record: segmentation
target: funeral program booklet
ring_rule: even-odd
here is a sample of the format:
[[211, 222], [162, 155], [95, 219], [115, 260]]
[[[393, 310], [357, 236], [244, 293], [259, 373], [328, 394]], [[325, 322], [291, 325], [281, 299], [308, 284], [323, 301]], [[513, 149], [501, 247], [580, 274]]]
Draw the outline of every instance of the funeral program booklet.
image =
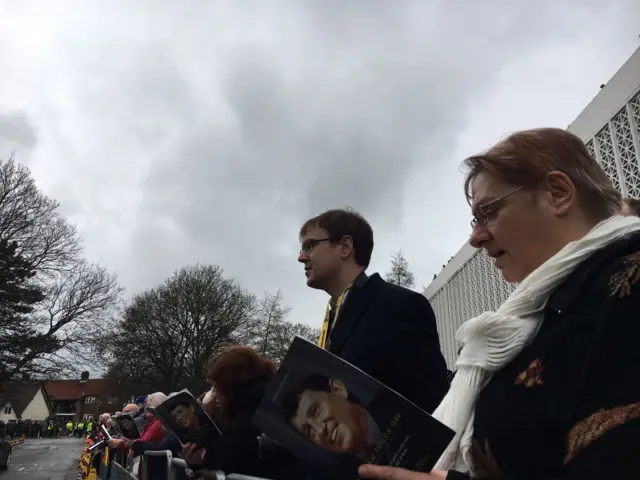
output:
[[126, 414], [121, 414], [114, 417], [114, 421], [122, 437], [134, 440], [139, 439], [141, 435], [137, 425], [132, 415], [124, 413]]
[[454, 436], [452, 430], [406, 399], [357, 368], [325, 350], [300, 337], [296, 337], [286, 355], [274, 379], [269, 386], [252, 422], [315, 471], [331, 472], [331, 478], [358, 479], [357, 468], [362, 463], [394, 466], [416, 471], [429, 472]]
[[196, 398], [186, 389], [170, 396], [164, 401], [156, 407], [147, 407], [153, 415], [157, 417], [164, 426], [172, 432], [179, 441], [181, 445], [188, 443], [194, 443], [199, 446], [203, 445], [210, 436], [221, 436], [220, 431], [204, 410]]

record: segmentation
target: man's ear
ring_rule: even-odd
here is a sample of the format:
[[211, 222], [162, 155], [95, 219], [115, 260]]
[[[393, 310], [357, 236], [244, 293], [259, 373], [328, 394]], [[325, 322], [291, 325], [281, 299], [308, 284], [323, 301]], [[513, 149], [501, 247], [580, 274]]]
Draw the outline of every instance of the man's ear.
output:
[[564, 173], [559, 171], [553, 171], [547, 174], [547, 184], [551, 207], [557, 215], [563, 215], [567, 214], [576, 202], [576, 190], [575, 185], [571, 179]]
[[346, 235], [341, 238], [340, 242], [341, 250], [341, 257], [344, 259], [348, 257], [353, 251], [354, 250], [353, 243], [353, 239], [350, 235]]
[[329, 384], [333, 393], [335, 393], [345, 398], [348, 398], [348, 391], [345, 384], [340, 380], [334, 379], [330, 379]]

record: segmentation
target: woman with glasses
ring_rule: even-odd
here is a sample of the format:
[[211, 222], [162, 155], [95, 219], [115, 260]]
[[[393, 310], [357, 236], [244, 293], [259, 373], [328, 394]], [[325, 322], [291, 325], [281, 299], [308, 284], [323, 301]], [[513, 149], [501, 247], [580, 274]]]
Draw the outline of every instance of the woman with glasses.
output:
[[640, 218], [619, 216], [621, 198], [600, 166], [589, 155], [581, 139], [563, 130], [546, 128], [515, 133], [486, 152], [466, 159], [465, 191], [474, 216], [470, 244], [485, 251], [507, 281], [519, 284], [507, 300], [494, 312], [486, 312], [464, 323], [455, 337], [464, 344], [450, 390], [433, 415], [456, 431], [455, 437], [430, 474], [366, 465], [359, 472], [363, 478], [413, 479], [503, 479], [568, 480], [640, 478], [640, 347]]

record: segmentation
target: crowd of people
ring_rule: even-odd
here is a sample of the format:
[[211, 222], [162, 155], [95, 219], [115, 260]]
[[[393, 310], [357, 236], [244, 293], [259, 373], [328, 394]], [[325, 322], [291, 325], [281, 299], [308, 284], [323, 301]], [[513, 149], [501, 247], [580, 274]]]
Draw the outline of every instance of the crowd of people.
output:
[[43, 421], [34, 421], [30, 419], [18, 419], [17, 421], [4, 423], [4, 421], [0, 420], [0, 436], [13, 440], [17, 438], [23, 437], [39, 438], [44, 436], [47, 431], [47, 422]]
[[[472, 211], [470, 245], [485, 250], [506, 281], [518, 284], [511, 296], [495, 311], [489, 311], [467, 321], [455, 335], [461, 346], [454, 376], [449, 375], [440, 347], [434, 312], [425, 296], [385, 281], [377, 274], [366, 274], [374, 246], [372, 227], [362, 216], [350, 210], [330, 210], [306, 221], [299, 231], [301, 245], [298, 260], [303, 265], [307, 286], [329, 294], [319, 345], [369, 374], [455, 430], [455, 437], [430, 473], [411, 472], [398, 468], [363, 464], [359, 470], [361, 478], [408, 480], [448, 479], [567, 480], [639, 478], [640, 460], [635, 442], [640, 433], [640, 352], [635, 343], [640, 336], [640, 228], [638, 200], [624, 199], [578, 137], [564, 130], [549, 128], [517, 132], [480, 154], [467, 158], [464, 191]], [[180, 445], [147, 409], [164, 401], [164, 393], [150, 393], [142, 404], [125, 407], [138, 420], [143, 437], [137, 440], [120, 438], [109, 441], [110, 448], [138, 455], [147, 450], [170, 450], [184, 459], [194, 472], [202, 468], [275, 479], [332, 479], [331, 472], [303, 464], [252, 424], [252, 418], [277, 366], [248, 347], [237, 345], [218, 353], [212, 358], [206, 376], [212, 387], [198, 399], [223, 433], [206, 439], [202, 445]], [[319, 444], [330, 441], [328, 424], [336, 419], [329, 402], [307, 424], [308, 438]], [[108, 426], [111, 418], [104, 414], [99, 422]], [[333, 386], [307, 388], [330, 392]], [[433, 224], [433, 235], [438, 235], [438, 225]]]
[[94, 424], [94, 420], [90, 418], [86, 420], [76, 421], [64, 421], [52, 418], [44, 421], [37, 421], [19, 418], [19, 420], [6, 422], [0, 420], [0, 435], [14, 439], [23, 436], [27, 438], [56, 438], [62, 435], [69, 436], [82, 437], [93, 431]]

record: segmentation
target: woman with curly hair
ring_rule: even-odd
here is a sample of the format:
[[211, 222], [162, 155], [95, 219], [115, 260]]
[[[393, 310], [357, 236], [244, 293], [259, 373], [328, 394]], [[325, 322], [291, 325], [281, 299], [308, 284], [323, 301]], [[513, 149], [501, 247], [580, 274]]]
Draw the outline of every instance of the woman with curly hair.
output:
[[221, 436], [208, 439], [200, 450], [194, 444], [186, 444], [183, 448], [183, 457], [193, 470], [203, 469], [214, 470], [221, 470], [228, 474], [232, 473], [271, 478], [293, 478], [289, 471], [295, 469], [295, 460], [285, 452], [281, 452], [275, 457], [265, 458], [261, 453], [261, 431], [252, 424], [252, 419], [263, 397], [268, 384], [274, 378], [276, 371], [275, 364], [249, 347], [236, 345], [228, 348], [212, 357], [208, 369], [207, 376], [212, 385], [212, 390], [203, 396], [203, 406], [221, 431]]

